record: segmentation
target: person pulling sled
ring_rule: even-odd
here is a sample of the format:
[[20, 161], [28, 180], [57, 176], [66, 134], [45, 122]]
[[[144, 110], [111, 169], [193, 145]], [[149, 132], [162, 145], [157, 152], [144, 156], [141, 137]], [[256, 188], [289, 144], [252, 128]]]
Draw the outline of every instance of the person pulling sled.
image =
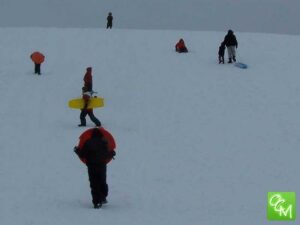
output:
[[224, 39], [223, 43], [224, 43], [227, 48], [228, 56], [229, 60], [228, 63], [232, 63], [232, 59], [235, 63], [236, 61], [236, 48], [238, 47], [238, 43], [233, 31], [232, 30], [228, 30], [228, 32]]

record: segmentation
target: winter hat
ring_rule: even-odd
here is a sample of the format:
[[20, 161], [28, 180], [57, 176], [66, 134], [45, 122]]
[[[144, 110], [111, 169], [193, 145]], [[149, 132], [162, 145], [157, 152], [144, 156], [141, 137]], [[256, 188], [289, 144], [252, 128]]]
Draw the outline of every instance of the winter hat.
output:
[[87, 69], [87, 72], [91, 72], [92, 71], [92, 67], [87, 67], [86, 71]]

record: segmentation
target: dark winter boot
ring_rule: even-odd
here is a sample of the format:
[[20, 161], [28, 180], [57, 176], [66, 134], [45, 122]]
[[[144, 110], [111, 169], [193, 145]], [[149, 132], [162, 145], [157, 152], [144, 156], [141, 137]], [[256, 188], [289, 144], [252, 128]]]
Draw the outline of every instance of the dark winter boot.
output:
[[78, 127], [85, 127], [87, 125], [83, 124], [79, 124]]
[[234, 55], [233, 57], [233, 61], [236, 62], [236, 59]]
[[228, 63], [232, 63], [232, 59], [230, 57]]
[[98, 123], [98, 121], [95, 125], [95, 127], [101, 127], [101, 122]]
[[94, 204], [94, 208], [97, 209], [102, 207], [102, 203], [96, 203], [98, 204]]
[[102, 204], [107, 204], [108, 202], [106, 198], [103, 200], [102, 199]]

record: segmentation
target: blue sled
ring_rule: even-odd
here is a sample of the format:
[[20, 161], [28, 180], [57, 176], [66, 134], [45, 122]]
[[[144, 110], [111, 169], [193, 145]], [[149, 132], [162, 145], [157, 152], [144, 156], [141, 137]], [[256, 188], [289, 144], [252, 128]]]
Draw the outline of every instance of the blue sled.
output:
[[249, 67], [245, 64], [240, 62], [238, 62], [234, 64], [236, 67], [243, 69], [247, 69]]

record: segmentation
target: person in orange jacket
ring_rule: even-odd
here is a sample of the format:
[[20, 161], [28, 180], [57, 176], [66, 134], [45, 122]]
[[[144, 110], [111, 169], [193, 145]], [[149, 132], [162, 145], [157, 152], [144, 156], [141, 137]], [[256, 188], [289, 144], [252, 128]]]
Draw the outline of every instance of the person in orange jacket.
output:
[[179, 53], [184, 53], [188, 52], [188, 49], [186, 47], [183, 39], [180, 39], [176, 45], [175, 46], [175, 51]]
[[89, 101], [92, 95], [90, 91], [88, 91], [86, 87], [83, 87], [82, 90], [82, 97], [84, 100], [85, 104], [83, 109], [81, 109], [80, 119], [81, 123], [77, 126], [82, 127], [86, 126], [86, 121], [85, 117], [88, 115], [90, 118], [92, 122], [94, 122], [97, 127], [99, 127], [101, 126], [101, 122], [96, 118], [93, 112], [93, 109], [87, 109]]
[[30, 57], [34, 63], [35, 65], [35, 70], [34, 68], [35, 74], [41, 75], [41, 65], [44, 61], [45, 60], [45, 56], [41, 53], [37, 51], [35, 52], [33, 52]]
[[93, 87], [91, 86], [93, 86], [92, 71], [92, 67], [87, 67], [86, 72], [83, 79], [84, 83], [84, 87], [86, 87], [86, 91], [92, 92], [93, 91]]

